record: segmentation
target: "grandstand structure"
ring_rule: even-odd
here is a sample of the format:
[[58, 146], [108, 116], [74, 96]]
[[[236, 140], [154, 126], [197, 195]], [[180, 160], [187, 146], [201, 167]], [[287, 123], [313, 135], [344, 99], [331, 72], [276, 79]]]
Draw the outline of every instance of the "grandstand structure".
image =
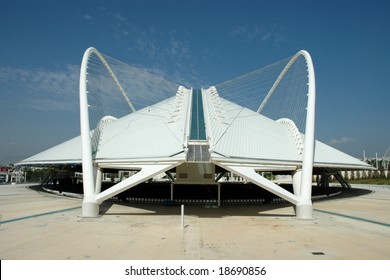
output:
[[[165, 172], [170, 179], [171, 184], [216, 185], [220, 196], [220, 186], [219, 181], [226, 172], [231, 172], [295, 205], [296, 215], [298, 219], [312, 219], [313, 209], [311, 196], [313, 172], [336, 172], [340, 170], [372, 169], [370, 165], [314, 139], [316, 95], [314, 66], [309, 53], [303, 50], [288, 58], [260, 69], [217, 85], [198, 89], [181, 86], [140, 70], [104, 55], [94, 48], [88, 48], [84, 54], [81, 66], [79, 91], [81, 132], [79, 136], [24, 160], [19, 165], [82, 164], [83, 188], [82, 217], [95, 217], [99, 216], [99, 205], [104, 201]], [[108, 189], [102, 190], [102, 175], [105, 170], [133, 170], [132, 176], [118, 182]], [[273, 172], [292, 175], [293, 193], [287, 190], [263, 176], [263, 172]]]

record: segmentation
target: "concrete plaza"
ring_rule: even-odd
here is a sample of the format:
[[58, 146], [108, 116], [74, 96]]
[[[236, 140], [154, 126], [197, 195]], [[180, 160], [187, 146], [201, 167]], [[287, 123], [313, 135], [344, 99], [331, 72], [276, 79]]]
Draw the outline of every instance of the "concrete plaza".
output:
[[185, 206], [184, 230], [181, 226], [180, 206], [138, 205], [127, 205], [110, 202], [104, 202], [101, 207], [102, 216], [98, 218], [81, 218], [81, 199], [53, 195], [29, 188], [25, 185], [0, 185], [0, 260], [30, 260], [37, 259], [60, 260], [72, 259], [81, 260], [85, 259], [100, 260], [135, 259], [160, 260], [158, 259], [191, 260], [207, 259], [214, 260], [232, 259], [307, 260], [311, 259], [320, 260], [386, 260], [390, 259], [390, 186], [354, 185], [352, 189], [334, 198], [314, 201], [314, 220], [299, 220], [295, 218], [293, 207], [289, 204], [274, 204], [254, 206], [225, 206], [217, 208], [200, 206]]

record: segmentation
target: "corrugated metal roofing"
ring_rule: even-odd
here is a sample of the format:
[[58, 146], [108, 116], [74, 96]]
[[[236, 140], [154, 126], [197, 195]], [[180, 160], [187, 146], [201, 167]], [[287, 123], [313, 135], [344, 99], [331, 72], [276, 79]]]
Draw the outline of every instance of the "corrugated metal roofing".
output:
[[45, 164], [50, 163], [48, 164], [61, 163], [81, 163], [81, 137], [79, 136], [62, 143], [35, 155], [28, 158], [20, 162], [20, 164]]
[[99, 143], [99, 147], [95, 158], [100, 160], [113, 158], [118, 159], [138, 158], [161, 157], [168, 157], [183, 151], [182, 139], [182, 135], [178, 129], [179, 119], [176, 122], [168, 123], [171, 119], [168, 109], [168, 103], [172, 102], [170, 100], [164, 104], [157, 104], [159, 107], [148, 107], [127, 116], [109, 124], [105, 128]]
[[326, 167], [355, 169], [365, 169], [369, 168], [372, 169], [372, 167], [356, 158], [353, 157], [338, 150], [319, 141], [316, 141], [315, 143], [314, 166], [321, 167]]
[[222, 105], [226, 110], [223, 115], [224, 119], [214, 119], [210, 120], [214, 137], [213, 142], [214, 146], [213, 151], [222, 155], [229, 157], [252, 159], [269, 159], [281, 161], [299, 161], [300, 157], [294, 143], [292, 136], [287, 127], [246, 108], [233, 104], [226, 100], [221, 100]]
[[[203, 108], [207, 135], [211, 152], [211, 161], [227, 160], [240, 162], [245, 161], [257, 162], [262, 165], [279, 166], [284, 169], [288, 166], [299, 165], [303, 159], [296, 145], [292, 134], [287, 125], [277, 122], [255, 112], [220, 97], [214, 87], [203, 91]], [[100, 162], [125, 161], [140, 161], [150, 158], [168, 158], [183, 153], [182, 161], [188, 144], [188, 129], [191, 106], [191, 91], [180, 87], [175, 96], [114, 121], [109, 122], [103, 129], [100, 137], [94, 159]], [[51, 163], [81, 163], [81, 138], [77, 137], [20, 162], [20, 164]], [[367, 164], [316, 140], [314, 166], [345, 168], [371, 168]]]

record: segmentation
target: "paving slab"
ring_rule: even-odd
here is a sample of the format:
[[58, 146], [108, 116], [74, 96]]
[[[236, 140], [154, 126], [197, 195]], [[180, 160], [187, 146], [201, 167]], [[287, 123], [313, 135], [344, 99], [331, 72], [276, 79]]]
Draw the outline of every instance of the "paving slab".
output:
[[295, 218], [293, 206], [286, 204], [276, 204], [252, 206], [225, 206], [221, 207], [185, 206], [185, 227], [181, 230], [180, 206], [172, 206], [124, 204], [105, 202], [101, 205], [102, 216], [98, 218], [81, 218], [81, 199], [54, 195], [29, 188], [28, 185], [0, 185], [0, 260], [65, 260], [69, 259], [114, 260], [141, 259], [154, 260], [243, 260], [247, 259], [280, 260], [345, 260], [390, 260], [390, 186], [362, 185], [354, 185], [352, 189], [337, 197], [314, 201], [314, 220], [299, 220]]

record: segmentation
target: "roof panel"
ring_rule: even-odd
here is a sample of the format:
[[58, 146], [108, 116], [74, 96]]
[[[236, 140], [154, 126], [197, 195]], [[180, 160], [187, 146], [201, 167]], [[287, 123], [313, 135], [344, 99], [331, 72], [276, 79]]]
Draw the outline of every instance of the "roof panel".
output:
[[178, 153], [183, 152], [183, 128], [185, 123], [187, 110], [188, 98], [183, 98], [178, 96], [167, 99], [152, 106], [150, 106], [108, 124], [104, 129], [95, 158], [100, 160], [105, 159], [119, 159], [150, 158], [169, 157]]
[[[224, 158], [239, 162], [243, 160], [257, 161], [262, 164], [280, 165], [282, 167], [298, 165], [302, 162], [302, 157], [294, 143], [293, 135], [287, 126], [222, 98], [215, 91], [203, 90], [203, 108], [205, 113], [206, 129], [210, 147], [214, 153], [212, 157], [219, 161]], [[165, 158], [184, 152], [187, 141], [186, 133], [189, 123], [188, 108], [190, 108], [190, 90], [181, 88], [176, 95], [163, 101], [106, 124], [101, 134], [97, 151], [94, 157], [101, 162], [118, 160], [135, 161], [150, 158]], [[81, 163], [81, 137], [79, 136], [22, 161], [20, 164], [49, 163]], [[337, 168], [370, 168], [370, 166], [357, 159], [316, 140], [314, 166], [321, 166]]]
[[81, 137], [79, 136], [62, 143], [35, 155], [21, 161], [19, 164], [30, 164], [63, 163], [81, 163]]
[[[235, 117], [230, 117], [228, 121], [220, 122], [213, 120], [213, 127], [217, 128], [219, 133], [215, 133], [216, 137], [219, 137], [214, 144], [214, 151], [225, 156], [252, 159], [268, 159], [272, 161], [278, 160], [293, 161], [302, 160], [294, 144], [292, 136], [287, 127], [245, 108], [241, 108]], [[237, 113], [238, 110], [231, 110], [230, 113]], [[230, 125], [226, 124], [230, 121]]]
[[317, 140], [315, 143], [314, 166], [322, 166], [338, 168], [359, 169], [370, 169], [372, 168], [369, 164], [365, 163], [358, 159], [340, 151]]

